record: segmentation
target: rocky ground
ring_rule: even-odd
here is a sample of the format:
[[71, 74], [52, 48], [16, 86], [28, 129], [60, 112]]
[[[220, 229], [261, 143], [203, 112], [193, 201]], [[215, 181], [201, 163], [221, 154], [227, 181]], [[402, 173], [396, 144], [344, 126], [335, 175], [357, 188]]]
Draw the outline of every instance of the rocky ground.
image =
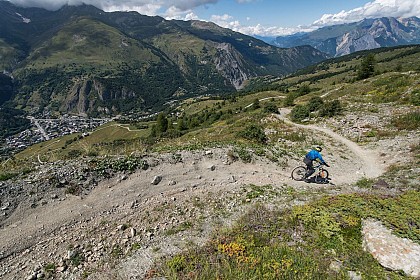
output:
[[92, 168], [92, 161], [79, 161], [40, 165], [23, 180], [9, 180], [0, 185], [2, 214], [0, 225], [0, 279], [41, 279], [51, 277], [57, 279], [144, 279], [154, 261], [165, 255], [176, 253], [194, 244], [203, 245], [215, 228], [226, 227], [255, 203], [262, 202], [269, 207], [279, 208], [299, 204], [323, 195], [356, 192], [371, 192], [395, 194], [404, 189], [389, 188], [388, 184], [382, 180], [374, 189], [359, 189], [354, 183], [364, 177], [378, 177], [388, 166], [411, 159], [401, 156], [413, 145], [418, 144], [418, 133], [384, 139], [361, 147], [325, 127], [306, 126], [301, 128], [316, 130], [326, 143], [325, 157], [330, 164], [331, 184], [311, 184], [292, 181], [290, 175], [292, 168], [301, 163], [295, 159], [285, 158], [281, 167], [265, 158], [254, 156], [252, 163], [245, 163], [233, 157], [229, 147], [190, 152], [185, 151], [174, 154], [144, 156], [148, 168], [140, 168], [133, 172], [108, 172], [104, 173]]

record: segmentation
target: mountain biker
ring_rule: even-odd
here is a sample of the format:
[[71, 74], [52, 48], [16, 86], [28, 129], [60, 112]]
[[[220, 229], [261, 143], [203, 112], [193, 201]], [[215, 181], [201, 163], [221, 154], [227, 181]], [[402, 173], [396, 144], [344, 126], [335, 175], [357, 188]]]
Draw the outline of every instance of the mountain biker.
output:
[[305, 175], [305, 179], [310, 177], [315, 171], [315, 170], [313, 167], [313, 161], [315, 161], [320, 162], [320, 163], [329, 167], [329, 166], [323, 159], [321, 154], [319, 153], [322, 151], [322, 147], [320, 146], [318, 146], [316, 147], [307, 153], [303, 161], [306, 165], [307, 167], [307, 171]]

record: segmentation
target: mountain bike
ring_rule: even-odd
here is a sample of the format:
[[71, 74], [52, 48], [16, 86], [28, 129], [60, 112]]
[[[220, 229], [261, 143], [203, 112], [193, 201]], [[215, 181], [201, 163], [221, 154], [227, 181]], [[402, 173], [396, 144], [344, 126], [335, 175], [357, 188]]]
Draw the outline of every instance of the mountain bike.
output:
[[[329, 172], [325, 169], [323, 164], [319, 164], [319, 165], [314, 166], [315, 171], [311, 177], [315, 183], [326, 183], [329, 178]], [[307, 171], [307, 170], [306, 166], [296, 166], [292, 171], [291, 175], [292, 179], [298, 181], [302, 181], [305, 179], [305, 175]]]

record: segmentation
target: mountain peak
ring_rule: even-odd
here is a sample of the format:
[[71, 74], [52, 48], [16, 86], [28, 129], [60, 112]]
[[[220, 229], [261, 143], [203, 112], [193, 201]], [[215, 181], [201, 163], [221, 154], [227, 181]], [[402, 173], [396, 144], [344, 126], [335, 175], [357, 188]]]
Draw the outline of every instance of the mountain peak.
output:
[[420, 44], [420, 19], [416, 17], [405, 18], [383, 17], [379, 18], [364, 19], [355, 23], [335, 25], [322, 28], [315, 31], [294, 36], [285, 36], [277, 37], [273, 44], [282, 47], [291, 47], [308, 44], [332, 56], [339, 56], [352, 53], [352, 52], [382, 47], [413, 44]]

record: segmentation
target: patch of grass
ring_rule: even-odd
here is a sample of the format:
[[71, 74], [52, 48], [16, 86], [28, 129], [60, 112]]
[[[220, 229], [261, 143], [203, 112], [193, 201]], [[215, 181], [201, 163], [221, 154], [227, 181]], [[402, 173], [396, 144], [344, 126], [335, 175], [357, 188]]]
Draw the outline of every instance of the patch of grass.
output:
[[306, 134], [301, 132], [285, 132], [280, 134], [280, 138], [290, 141], [295, 142], [304, 142], [306, 139]]
[[46, 264], [44, 267], [44, 271], [47, 272], [55, 272], [56, 268], [56, 264], [52, 263], [48, 263], [50, 264]]
[[261, 196], [265, 193], [265, 189], [264, 187], [252, 185], [251, 188], [251, 190], [246, 194], [246, 198], [248, 199], [252, 199], [257, 198]]
[[[401, 236], [420, 242], [420, 230], [413, 225], [420, 224], [420, 192], [413, 191], [397, 197], [383, 197], [364, 195], [342, 195], [323, 198], [316, 202], [294, 207], [290, 210], [276, 211], [270, 210], [261, 205], [257, 205], [240, 219], [234, 227], [228, 230], [218, 230], [210, 242], [200, 248], [191, 248], [188, 252], [171, 257], [153, 271], [156, 276], [162, 276], [168, 279], [344, 279], [348, 277], [347, 271], [357, 271], [367, 279], [407, 279], [402, 273], [390, 271], [382, 267], [370, 254], [362, 249], [361, 220], [370, 217], [381, 220], [385, 225]], [[342, 262], [342, 268], [337, 272], [330, 270], [330, 264], [337, 261]]]
[[252, 155], [250, 151], [245, 147], [235, 147], [234, 151], [242, 161], [246, 163], [250, 163], [252, 160]]
[[418, 90], [413, 90], [410, 95], [409, 98], [409, 100], [411, 104], [416, 106], [420, 106], [420, 89], [416, 89]]
[[82, 253], [78, 252], [76, 252], [70, 259], [71, 264], [76, 267], [83, 263], [84, 261], [84, 257]]
[[260, 186], [254, 185], [250, 185], [250, 189], [247, 193], [246, 195], [246, 199], [253, 199], [258, 198], [265, 195], [272, 195], [273, 193], [273, 187], [269, 185]]
[[393, 118], [391, 122], [398, 130], [415, 130], [420, 128], [420, 110], [408, 113], [407, 114], [396, 117]]
[[13, 178], [18, 176], [20, 174], [13, 172], [7, 172], [5, 173], [1, 173], [0, 176], [0, 181], [5, 181]]
[[187, 262], [186, 257], [181, 255], [179, 255], [172, 258], [167, 261], [167, 265], [170, 270], [176, 273], [181, 271], [185, 269], [188, 265]]
[[118, 258], [122, 256], [123, 255], [123, 251], [121, 247], [118, 245], [114, 245], [112, 248], [111, 253], [110, 253], [112, 257], [117, 259]]
[[193, 226], [191, 222], [187, 221], [183, 222], [177, 226], [173, 228], [166, 231], [165, 234], [169, 236], [169, 235], [173, 235], [178, 233], [189, 229]]
[[141, 248], [141, 244], [138, 243], [136, 242], [131, 245], [131, 250], [135, 251], [140, 249]]
[[363, 177], [363, 178], [357, 181], [356, 184], [359, 188], [371, 188], [374, 182], [372, 179], [370, 179]]

